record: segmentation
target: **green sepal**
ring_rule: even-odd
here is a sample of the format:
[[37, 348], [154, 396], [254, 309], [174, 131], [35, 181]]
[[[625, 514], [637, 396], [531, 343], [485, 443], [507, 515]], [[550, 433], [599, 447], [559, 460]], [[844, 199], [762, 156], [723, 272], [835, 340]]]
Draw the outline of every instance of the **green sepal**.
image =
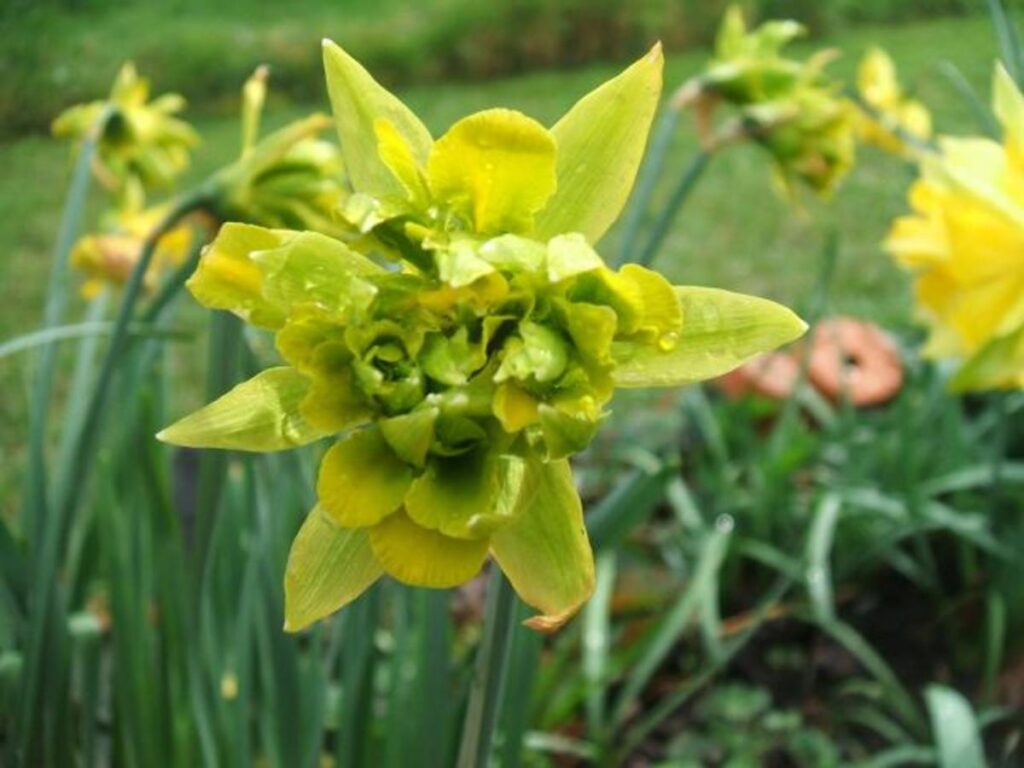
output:
[[500, 456], [485, 443], [474, 450], [454, 457], [433, 456], [428, 462], [426, 470], [413, 482], [405, 499], [405, 508], [411, 520], [416, 524], [454, 538], [473, 539], [485, 536], [505, 521], [498, 510], [501, 493], [502, 470]]
[[511, 521], [495, 531], [491, 538], [491, 553], [522, 600], [543, 613], [526, 621], [527, 626], [543, 631], [554, 631], [572, 617], [593, 592], [595, 576], [593, 556], [584, 523], [581, 504], [567, 460], [545, 462], [535, 456], [527, 456], [524, 461]]
[[551, 130], [558, 147], [557, 164], [557, 191], [537, 218], [537, 235], [546, 238], [568, 232], [580, 232], [591, 244], [596, 244], [616, 219], [628, 198], [641, 162], [651, 124], [659, 102], [662, 86], [663, 55], [659, 44], [626, 70], [582, 98]]
[[300, 404], [309, 391], [310, 381], [292, 367], [279, 367], [266, 370], [238, 385], [216, 400], [159, 432], [156, 439], [172, 444], [196, 448], [215, 448], [259, 452], [284, 450], [307, 444], [323, 437], [328, 433], [308, 423], [300, 413]]
[[807, 325], [789, 309], [766, 299], [711, 288], [675, 287], [683, 315], [682, 327], [678, 340], [669, 350], [657, 343], [615, 342], [612, 349], [615, 365], [613, 376], [617, 387], [675, 387], [720, 376], [737, 367], [750, 358], [799, 338], [806, 331]]
[[417, 467], [423, 468], [428, 452], [434, 443], [435, 427], [439, 412], [436, 407], [425, 407], [400, 416], [382, 420], [379, 423], [381, 434], [398, 456], [405, 461]]
[[383, 574], [383, 569], [374, 557], [366, 530], [342, 528], [334, 524], [318, 506], [308, 515], [291, 546], [285, 573], [285, 631], [296, 632], [335, 612], [358, 597]]

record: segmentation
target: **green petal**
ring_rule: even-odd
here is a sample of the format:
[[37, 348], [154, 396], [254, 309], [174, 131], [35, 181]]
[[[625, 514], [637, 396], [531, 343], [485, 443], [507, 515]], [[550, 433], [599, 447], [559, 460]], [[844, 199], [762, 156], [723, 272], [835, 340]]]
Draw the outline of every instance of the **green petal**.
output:
[[602, 259], [587, 242], [584, 236], [578, 233], [570, 233], [553, 237], [547, 244], [547, 268], [549, 280], [555, 282], [586, 272], [592, 271], [603, 267], [604, 263]]
[[388, 119], [380, 118], [373, 124], [378, 143], [378, 152], [381, 159], [404, 188], [412, 201], [421, 204], [427, 204], [429, 196], [422, 168], [409, 144], [395, 126]]
[[617, 332], [617, 315], [611, 307], [592, 304], [561, 301], [557, 305], [565, 326], [579, 352], [590, 361], [603, 364], [609, 361], [612, 342]]
[[312, 306], [325, 312], [336, 313], [351, 307], [365, 310], [377, 292], [372, 283], [359, 279], [384, 274], [383, 268], [334, 239], [315, 232], [303, 232], [279, 248], [255, 251], [250, 256], [264, 273], [264, 295], [268, 301], [287, 310], [302, 306]]
[[454, 587], [469, 580], [480, 570], [487, 555], [488, 539], [463, 539], [451, 538], [436, 531], [424, 528], [411, 521], [403, 510], [389, 516], [375, 527], [368, 529], [370, 542], [374, 556], [388, 574], [405, 584], [436, 588]]
[[325, 455], [320, 467], [317, 490], [321, 506], [339, 526], [351, 528], [373, 526], [399, 508], [412, 480], [412, 468], [394, 453], [379, 431], [371, 428], [353, 434], [335, 444]]
[[493, 109], [471, 115], [457, 122], [435, 144], [428, 160], [428, 179], [433, 196], [467, 218], [478, 233], [525, 233], [532, 229], [534, 215], [545, 205], [555, 190], [555, 141], [542, 125], [520, 113], [505, 109]]
[[568, 345], [560, 333], [546, 326], [528, 321], [524, 321], [519, 324], [521, 338], [514, 338], [507, 342], [502, 363], [494, 377], [494, 381], [499, 383], [514, 378], [523, 381], [532, 377], [538, 382], [549, 382], [558, 378], [564, 371], [568, 362]]
[[552, 129], [558, 147], [557, 166], [557, 192], [537, 218], [538, 237], [545, 238], [566, 232], [581, 232], [590, 243], [596, 244], [619, 215], [631, 191], [643, 154], [651, 124], [659, 102], [662, 85], [663, 56], [659, 44], [625, 71], [582, 98]]
[[750, 358], [796, 339], [806, 331], [807, 325], [789, 309], [769, 300], [710, 288], [690, 287], [675, 287], [682, 308], [683, 322], [678, 341], [670, 350], [663, 344], [640, 344], [625, 342], [612, 345], [616, 366], [613, 376], [617, 387], [666, 387], [679, 386], [719, 376], [737, 367]]
[[399, 457], [412, 465], [419, 467], [424, 465], [427, 453], [434, 443], [435, 425], [439, 412], [437, 408], [426, 407], [407, 414], [378, 422], [384, 438]]
[[405, 508], [410, 518], [418, 525], [456, 538], [477, 539], [505, 521], [500, 508], [502, 468], [499, 456], [485, 446], [466, 453], [450, 457], [433, 457], [424, 473], [413, 482], [405, 499]]
[[308, 363], [312, 381], [307, 396], [300, 405], [300, 412], [307, 422], [329, 434], [336, 433], [364, 422], [372, 415], [373, 411], [370, 404], [355, 385], [352, 369], [352, 359], [348, 348], [341, 342], [334, 341], [318, 345]]
[[527, 459], [513, 521], [495, 532], [491, 539], [491, 552], [521, 598], [543, 613], [526, 621], [527, 626], [543, 631], [553, 631], [569, 619], [592, 594], [594, 586], [594, 561], [583, 519], [581, 503], [574, 484], [569, 463], [564, 460], [545, 463], [534, 457]]
[[263, 270], [249, 258], [252, 252], [279, 248], [297, 237], [298, 233], [235, 223], [228, 223], [222, 226], [217, 236], [204, 252], [195, 272], [185, 284], [199, 303], [211, 309], [229, 310], [252, 324], [270, 328], [278, 328], [283, 324], [286, 312], [284, 307], [267, 299], [263, 294], [264, 282]]
[[366, 530], [337, 527], [320, 508], [314, 508], [307, 517], [292, 544], [285, 573], [285, 631], [298, 631], [333, 613], [359, 596], [382, 575], [383, 570], [374, 557]]
[[403, 193], [403, 188], [378, 153], [377, 138], [374, 127], [377, 120], [383, 119], [389, 122], [404, 139], [419, 165], [425, 164], [431, 145], [430, 134], [417, 117], [396, 97], [377, 83], [359, 63], [333, 42], [325, 40], [323, 53], [327, 84], [341, 145], [346, 173], [356, 191], [375, 196]]
[[480, 278], [495, 272], [495, 267], [489, 262], [479, 257], [471, 243], [464, 241], [454, 241], [449, 248], [436, 251], [435, 256], [438, 267], [439, 276], [442, 281], [454, 288], [466, 286], [471, 284]]
[[195, 448], [217, 448], [261, 452], [283, 450], [303, 445], [324, 437], [327, 433], [310, 425], [300, 414], [300, 404], [309, 390], [309, 380], [291, 367], [270, 368], [240, 384], [218, 399], [160, 432], [156, 437], [164, 442]]
[[585, 449], [593, 439], [601, 422], [585, 413], [574, 414], [546, 404], [541, 404], [538, 410], [546, 451], [546, 458], [550, 460], [566, 458]]

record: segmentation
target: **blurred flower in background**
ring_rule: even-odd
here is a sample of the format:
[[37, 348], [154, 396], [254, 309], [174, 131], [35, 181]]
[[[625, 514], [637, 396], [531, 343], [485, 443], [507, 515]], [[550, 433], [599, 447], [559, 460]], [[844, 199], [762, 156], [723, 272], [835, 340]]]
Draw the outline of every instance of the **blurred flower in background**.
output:
[[940, 138], [938, 153], [921, 157], [921, 178], [910, 188], [909, 199], [914, 212], [895, 221], [885, 243], [887, 250], [915, 276], [914, 290], [920, 313], [931, 333], [923, 354], [933, 358], [952, 358], [962, 363], [951, 385], [959, 390], [1024, 387], [1024, 97], [1000, 64], [994, 77], [994, 111], [1003, 129], [1003, 143], [982, 137]]
[[[128, 281], [140, 258], [146, 239], [163, 219], [170, 206], [162, 205], [139, 212], [122, 211], [111, 214], [112, 222], [105, 232], [83, 236], [75, 245], [71, 254], [72, 263], [85, 277], [81, 290], [83, 296], [89, 300], [98, 296], [105, 286], [122, 286]], [[143, 278], [143, 289], [150, 290], [156, 287], [162, 274], [169, 270], [182, 265], [197, 245], [191, 219], [181, 222], [158, 240], [151, 262]]]
[[[795, 21], [773, 19], [749, 31], [739, 6], [728, 9], [716, 39], [715, 55], [704, 71], [686, 83], [677, 96], [676, 105], [694, 108], [705, 145], [750, 138], [764, 147], [773, 158], [781, 188], [791, 196], [798, 181], [820, 194], [828, 195], [854, 164], [854, 115], [852, 106], [841, 96], [841, 85], [827, 76], [824, 68], [835, 56], [835, 51], [822, 50], [803, 61], [785, 57], [781, 49], [805, 32], [804, 27]], [[713, 110], [721, 102], [738, 109], [738, 117], [712, 134], [711, 121]]]
[[858, 96], [868, 111], [862, 111], [857, 123], [859, 138], [884, 150], [902, 156], [911, 155], [919, 148], [907, 141], [922, 143], [930, 139], [932, 132], [930, 113], [922, 103], [907, 96], [899, 83], [894, 63], [888, 54], [881, 48], [873, 47], [865, 55], [859, 65], [857, 83]]
[[107, 100], [91, 102], [69, 108], [54, 121], [52, 129], [56, 136], [81, 142], [93, 131], [97, 131], [98, 150], [94, 170], [102, 185], [115, 195], [119, 206], [131, 210], [139, 210], [144, 206], [146, 193], [152, 189], [169, 186], [188, 167], [191, 148], [199, 142], [198, 136], [190, 125], [173, 116], [184, 109], [186, 102], [182, 96], [173, 93], [162, 95], [149, 102], [149, 82], [139, 76], [133, 64], [129, 61], [120, 69]]

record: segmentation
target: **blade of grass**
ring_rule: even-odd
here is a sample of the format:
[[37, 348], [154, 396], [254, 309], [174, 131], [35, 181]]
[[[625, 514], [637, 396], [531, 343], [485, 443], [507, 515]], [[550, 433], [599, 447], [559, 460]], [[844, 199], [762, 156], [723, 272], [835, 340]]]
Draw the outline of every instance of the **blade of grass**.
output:
[[1022, 75], [1022, 65], [1024, 65], [1019, 37], [1014, 23], [1007, 9], [1001, 0], [988, 0], [989, 11], [995, 30], [1001, 57], [1006, 67], [1008, 72], [1016, 83], [1020, 84]]
[[583, 609], [582, 644], [582, 664], [583, 676], [587, 686], [586, 709], [587, 734], [592, 743], [604, 743], [605, 731], [605, 692], [608, 676], [611, 624], [611, 601], [614, 589], [617, 567], [617, 555], [615, 550], [607, 550], [598, 556], [596, 566], [596, 583], [594, 593]]
[[639, 251], [635, 262], [644, 266], [650, 266], [656, 257], [677, 216], [709, 164], [713, 153], [700, 148], [693, 155], [672, 191], [668, 200], [651, 227], [650, 234], [643, 248]]
[[713, 576], [721, 566], [731, 537], [732, 521], [717, 523], [701, 544], [700, 556], [694, 570], [692, 578], [680, 597], [647, 636], [644, 651], [631, 671], [612, 711], [612, 722], [620, 726], [631, 715], [635, 702], [650, 680], [680, 639], [713, 582]]
[[950, 688], [939, 685], [931, 685], [926, 689], [925, 696], [937, 748], [938, 765], [942, 768], [986, 768], [986, 763], [982, 747], [979, 729], [971, 706], [961, 694]]
[[841, 510], [841, 502], [837, 495], [829, 493], [823, 496], [814, 515], [807, 540], [805, 556], [807, 564], [806, 568], [805, 581], [812, 608], [817, 619], [822, 622], [831, 621], [835, 616], [830, 560], [830, 555]]
[[673, 464], [665, 462], [653, 472], [645, 468], [635, 469], [587, 514], [586, 519], [589, 537], [595, 550], [614, 549], [640, 524], [647, 519], [664, 496], [666, 481], [678, 470]]

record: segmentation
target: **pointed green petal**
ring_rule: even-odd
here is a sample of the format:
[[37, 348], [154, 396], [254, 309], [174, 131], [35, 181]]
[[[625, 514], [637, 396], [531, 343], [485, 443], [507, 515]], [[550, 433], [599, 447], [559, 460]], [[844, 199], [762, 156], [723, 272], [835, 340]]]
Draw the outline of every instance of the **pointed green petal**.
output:
[[216, 448], [260, 452], [283, 450], [303, 445], [324, 437], [326, 433], [309, 425], [300, 414], [299, 407], [309, 388], [309, 380], [290, 367], [278, 367], [266, 370], [239, 385], [218, 399], [160, 432], [156, 437], [164, 442], [195, 448]]
[[199, 303], [209, 308], [227, 310], [256, 325], [276, 329], [283, 324], [286, 312], [284, 307], [265, 298], [263, 294], [264, 276], [259, 266], [248, 257], [256, 251], [280, 248], [299, 235], [295, 232], [276, 230], [238, 223], [228, 223], [222, 226], [216, 238], [203, 253], [195, 272], [185, 284]]
[[425, 204], [430, 200], [422, 167], [415, 156], [411, 147], [395, 126], [385, 118], [379, 118], [373, 123], [377, 138], [379, 155], [382, 161], [406, 190], [411, 200], [420, 204]]
[[630, 194], [643, 154], [651, 124], [659, 102], [662, 85], [663, 56], [659, 44], [633, 65], [580, 100], [552, 129], [558, 147], [557, 168], [558, 190], [537, 218], [537, 236], [545, 238], [566, 232], [581, 232], [592, 245], [598, 242], [618, 216]]
[[993, 389], [1024, 389], [1024, 325], [1016, 331], [1007, 335], [992, 339], [967, 360], [950, 382], [950, 389], [955, 392], [981, 391]]
[[471, 115], [457, 122], [434, 145], [427, 164], [429, 186], [435, 198], [468, 218], [477, 233], [492, 234], [530, 232], [534, 215], [543, 208], [555, 190], [555, 140], [543, 126], [523, 114], [508, 109], [491, 109]]
[[547, 244], [547, 265], [548, 277], [551, 282], [557, 282], [576, 275], [598, 269], [604, 266], [602, 259], [587, 242], [583, 235], [576, 233], [570, 233], [553, 237]]
[[484, 447], [470, 452], [450, 457], [434, 457], [428, 464], [426, 471], [414, 481], [405, 499], [405, 506], [409, 516], [416, 524], [442, 533], [448, 536], [474, 540], [500, 523], [498, 509], [501, 486], [501, 467], [499, 457], [493, 452]]
[[434, 441], [435, 425], [439, 412], [437, 408], [429, 407], [419, 409], [407, 414], [378, 422], [384, 438], [399, 457], [418, 467], [423, 467], [428, 452]]
[[521, 598], [543, 613], [526, 621], [527, 626], [543, 631], [553, 631], [574, 615], [594, 590], [594, 561], [583, 519], [581, 503], [573, 481], [568, 460], [545, 463], [532, 456], [527, 461], [515, 515], [512, 522], [496, 531], [491, 540], [491, 552]]
[[326, 453], [320, 467], [317, 489], [320, 505], [336, 524], [349, 528], [372, 526], [399, 508], [412, 479], [412, 468], [394, 453], [379, 431], [371, 428], [355, 433], [337, 443]]
[[374, 558], [367, 533], [362, 529], [347, 529], [336, 526], [320, 508], [314, 508], [306, 519], [292, 544], [285, 573], [285, 631], [296, 632], [333, 613], [356, 598], [377, 580], [383, 573], [381, 566]]
[[613, 356], [617, 362], [613, 376], [617, 387], [666, 387], [679, 386], [715, 377], [728, 372], [752, 357], [794, 340], [806, 331], [806, 324], [789, 309], [769, 300], [710, 288], [690, 287], [675, 287], [683, 312], [682, 329], [677, 343], [667, 350], [668, 344], [637, 344], [626, 342], [613, 344]]
[[436, 531], [424, 528], [411, 521], [404, 511], [399, 511], [368, 530], [374, 556], [388, 574], [405, 584], [436, 588], [454, 587], [472, 578], [480, 569], [487, 555], [488, 539], [463, 539], [451, 538]]
[[379, 119], [387, 120], [405, 140], [417, 162], [421, 165], [425, 164], [431, 145], [430, 134], [417, 117], [396, 97], [377, 83], [359, 63], [333, 42], [325, 40], [323, 51], [328, 90], [340, 140], [346, 173], [356, 191], [375, 196], [403, 193], [403, 188], [379, 155], [374, 124]]
[[627, 264], [620, 271], [621, 276], [633, 282], [639, 290], [641, 296], [642, 312], [639, 321], [638, 331], [648, 334], [653, 341], [659, 341], [668, 335], [667, 341], [671, 343], [678, 335], [682, 322], [682, 310], [672, 285], [659, 273], [636, 264]]

